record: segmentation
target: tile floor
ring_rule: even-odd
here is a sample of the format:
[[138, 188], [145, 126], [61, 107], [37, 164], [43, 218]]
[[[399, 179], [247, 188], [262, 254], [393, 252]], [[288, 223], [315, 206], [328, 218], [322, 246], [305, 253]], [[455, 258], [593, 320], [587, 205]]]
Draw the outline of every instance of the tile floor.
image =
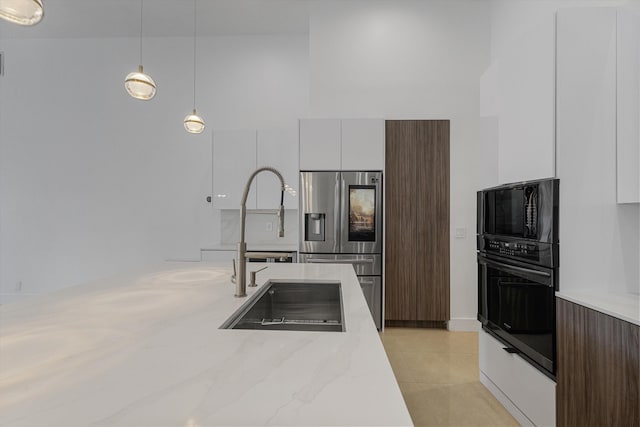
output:
[[478, 354], [478, 335], [474, 332], [453, 332], [435, 329], [385, 328], [385, 332], [380, 335], [411, 416], [416, 427], [429, 426], [520, 426], [517, 422], [479, 381]]

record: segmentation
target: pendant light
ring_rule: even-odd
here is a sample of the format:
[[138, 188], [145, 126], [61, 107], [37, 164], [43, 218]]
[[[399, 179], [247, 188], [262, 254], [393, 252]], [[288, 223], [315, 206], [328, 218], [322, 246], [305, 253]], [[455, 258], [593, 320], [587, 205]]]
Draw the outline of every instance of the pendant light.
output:
[[143, 72], [142, 59], [142, 45], [143, 11], [143, 0], [140, 0], [140, 64], [137, 72], [130, 73], [126, 76], [125, 83], [125, 87], [127, 91], [133, 98], [141, 100], [150, 100], [156, 95], [156, 85], [153, 79], [148, 75]]
[[193, 30], [194, 34], [193, 39], [193, 109], [191, 114], [187, 115], [184, 119], [184, 127], [187, 132], [197, 134], [202, 133], [205, 127], [205, 123], [202, 117], [197, 114], [195, 106], [196, 96], [196, 35], [197, 25], [196, 12], [197, 0], [194, 0], [194, 21]]
[[35, 25], [41, 21], [44, 15], [43, 5], [41, 0], [0, 0], [0, 18], [20, 25], [27, 26]]

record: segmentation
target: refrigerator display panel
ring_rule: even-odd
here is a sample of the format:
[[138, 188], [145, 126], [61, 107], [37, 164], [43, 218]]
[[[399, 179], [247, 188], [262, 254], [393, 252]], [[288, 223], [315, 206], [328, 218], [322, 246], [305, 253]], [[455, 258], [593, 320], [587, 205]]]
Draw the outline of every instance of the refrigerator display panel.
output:
[[376, 193], [375, 186], [349, 185], [349, 210], [348, 241], [365, 242], [372, 242], [376, 240], [376, 226], [375, 217]]

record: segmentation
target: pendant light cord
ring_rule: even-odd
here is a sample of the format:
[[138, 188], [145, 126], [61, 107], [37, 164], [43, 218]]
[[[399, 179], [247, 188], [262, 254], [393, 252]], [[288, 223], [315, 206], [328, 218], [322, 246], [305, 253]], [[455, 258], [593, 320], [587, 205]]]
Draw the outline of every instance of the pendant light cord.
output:
[[142, 44], [143, 24], [143, 0], [140, 0], [140, 39], [139, 43], [140, 59], [140, 66], [142, 66]]
[[193, 83], [193, 109], [195, 112], [196, 100], [196, 45], [197, 23], [197, 18], [196, 20], [197, 12], [197, 0], [194, 0], [194, 16], [193, 35], [194, 39], [193, 44], [193, 63], [194, 61], [193, 70], [194, 74]]

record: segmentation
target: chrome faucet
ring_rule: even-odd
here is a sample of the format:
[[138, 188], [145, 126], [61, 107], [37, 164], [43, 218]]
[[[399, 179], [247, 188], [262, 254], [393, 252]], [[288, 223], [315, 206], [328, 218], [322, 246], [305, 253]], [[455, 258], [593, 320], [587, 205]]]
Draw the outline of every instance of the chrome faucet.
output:
[[280, 206], [278, 211], [279, 223], [278, 233], [279, 237], [284, 237], [284, 207], [283, 203], [285, 187], [285, 182], [280, 172], [273, 168], [269, 167], [262, 167], [253, 172], [249, 178], [245, 186], [241, 202], [240, 215], [241, 222], [240, 229], [240, 239], [237, 250], [237, 263], [234, 263], [234, 275], [230, 278], [235, 285], [235, 297], [246, 297], [246, 260], [250, 258], [265, 257], [271, 256], [278, 257], [283, 255], [279, 253], [259, 252], [247, 252], [245, 238], [246, 210], [246, 202], [251, 185], [256, 175], [261, 172], [266, 171], [272, 172], [277, 176], [281, 183], [281, 189]]

